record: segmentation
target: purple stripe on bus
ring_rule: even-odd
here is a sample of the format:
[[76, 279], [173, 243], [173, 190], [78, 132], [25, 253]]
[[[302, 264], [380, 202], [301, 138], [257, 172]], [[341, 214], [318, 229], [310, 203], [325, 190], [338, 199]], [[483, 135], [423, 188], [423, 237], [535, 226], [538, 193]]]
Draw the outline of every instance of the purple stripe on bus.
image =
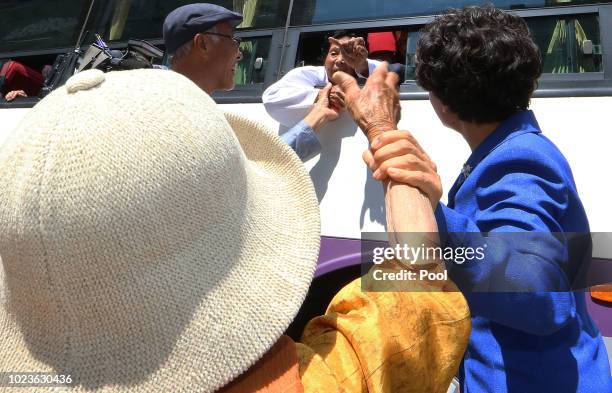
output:
[[[328, 237], [323, 236], [321, 239], [321, 249], [315, 276], [316, 277], [350, 266], [360, 265], [361, 261], [361, 241], [357, 239], [351, 239]], [[584, 295], [587, 297], [586, 302], [589, 313], [595, 322], [603, 336], [612, 337], [612, 304], [607, 305], [601, 302], [594, 302], [587, 291]], [[612, 260], [594, 259], [592, 269], [599, 271], [612, 264]]]
[[348, 266], [359, 265], [361, 261], [361, 241], [357, 239], [348, 239], [321, 236], [321, 244], [317, 268], [314, 276], [317, 277], [333, 271], [341, 269]]
[[[315, 272], [315, 277], [350, 266], [360, 266], [362, 257], [361, 252], [361, 240], [357, 239], [352, 239], [329, 237], [321, 236], [321, 245], [317, 268]], [[376, 241], [373, 243], [378, 243], [384, 246], [385, 242]]]

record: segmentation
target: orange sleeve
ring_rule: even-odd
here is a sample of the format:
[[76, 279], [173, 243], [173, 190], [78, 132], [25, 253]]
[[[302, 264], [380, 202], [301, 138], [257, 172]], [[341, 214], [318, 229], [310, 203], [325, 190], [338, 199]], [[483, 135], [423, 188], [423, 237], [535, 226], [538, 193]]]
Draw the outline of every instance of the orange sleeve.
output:
[[[409, 292], [362, 292], [360, 278], [345, 286], [332, 300], [325, 315], [315, 318], [308, 323], [303, 333], [298, 356], [302, 381], [306, 393], [327, 391], [334, 392], [341, 385], [343, 392], [391, 393], [396, 392], [446, 392], [459, 366], [468, 342], [471, 326], [469, 309], [463, 296], [452, 283], [448, 283], [446, 289], [451, 291], [442, 292], [422, 284]], [[322, 390], [320, 385], [325, 381], [329, 381], [331, 390]]]

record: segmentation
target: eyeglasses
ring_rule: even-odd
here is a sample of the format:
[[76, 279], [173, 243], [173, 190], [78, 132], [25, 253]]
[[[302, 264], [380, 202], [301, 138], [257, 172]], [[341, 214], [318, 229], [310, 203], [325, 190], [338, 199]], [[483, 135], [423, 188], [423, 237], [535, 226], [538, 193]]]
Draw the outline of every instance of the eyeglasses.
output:
[[237, 36], [232, 36], [224, 34], [212, 32], [204, 32], [200, 34], [203, 34], [212, 35], [224, 37], [233, 40], [237, 48], [238, 47], [239, 47], [242, 41], [242, 38]]

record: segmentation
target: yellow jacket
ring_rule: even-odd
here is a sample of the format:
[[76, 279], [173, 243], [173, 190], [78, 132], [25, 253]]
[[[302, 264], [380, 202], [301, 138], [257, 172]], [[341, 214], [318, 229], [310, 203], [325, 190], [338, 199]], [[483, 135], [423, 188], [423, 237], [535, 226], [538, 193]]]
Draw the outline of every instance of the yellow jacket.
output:
[[388, 393], [405, 392], [446, 392], [454, 375], [457, 371], [468, 343], [471, 325], [469, 309], [463, 296], [451, 282], [447, 283], [446, 292], [423, 285], [410, 292], [362, 292], [361, 280], [357, 279], [346, 286], [333, 298], [324, 316], [316, 317], [308, 323], [297, 346], [300, 376], [305, 392], [351, 392]]
[[471, 326], [469, 309], [463, 296], [452, 283], [447, 282], [443, 291], [423, 283], [415, 283], [411, 291], [395, 292], [363, 292], [361, 286], [361, 280], [357, 279], [340, 290], [332, 300], [325, 314], [310, 321], [305, 328], [299, 344], [285, 336], [255, 365], [221, 392], [226, 393], [302, 393], [362, 393], [402, 393], [406, 392], [445, 393], [458, 369], [467, 345]]

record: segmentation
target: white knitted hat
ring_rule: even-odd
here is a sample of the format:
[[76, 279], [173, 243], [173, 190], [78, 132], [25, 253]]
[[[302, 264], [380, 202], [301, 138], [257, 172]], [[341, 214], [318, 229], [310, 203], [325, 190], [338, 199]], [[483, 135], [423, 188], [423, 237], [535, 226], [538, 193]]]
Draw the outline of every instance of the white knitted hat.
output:
[[0, 371], [69, 373], [80, 390], [148, 392], [213, 392], [246, 370], [276, 342], [296, 314], [311, 282], [319, 249], [319, 209], [313, 186], [299, 159], [278, 137], [261, 125], [236, 115], [224, 115], [209, 97], [185, 77], [170, 71], [144, 70], [103, 73], [95, 70], [78, 74], [35, 106], [0, 149], [0, 254], [4, 266], [0, 311]]

